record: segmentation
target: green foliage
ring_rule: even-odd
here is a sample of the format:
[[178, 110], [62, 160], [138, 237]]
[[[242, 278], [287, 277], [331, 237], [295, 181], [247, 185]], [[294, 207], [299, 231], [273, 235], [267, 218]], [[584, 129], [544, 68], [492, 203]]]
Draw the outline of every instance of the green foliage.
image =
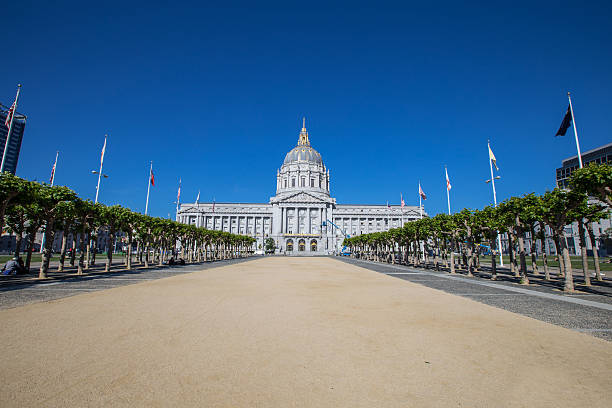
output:
[[274, 239], [272, 238], [267, 238], [265, 241], [265, 252], [268, 253], [273, 253], [275, 250], [276, 245]]
[[576, 170], [572, 175], [569, 182], [570, 186], [574, 191], [592, 196], [607, 204], [608, 206], [612, 206], [612, 166], [605, 164], [591, 164], [583, 168]]

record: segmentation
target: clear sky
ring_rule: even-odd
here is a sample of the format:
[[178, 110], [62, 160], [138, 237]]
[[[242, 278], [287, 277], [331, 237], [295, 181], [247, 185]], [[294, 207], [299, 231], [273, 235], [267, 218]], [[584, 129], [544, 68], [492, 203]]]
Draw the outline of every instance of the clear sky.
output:
[[453, 210], [482, 207], [492, 202], [486, 142], [490, 138], [499, 166], [498, 199], [554, 188], [555, 172], [562, 159], [576, 154], [573, 132], [554, 138], [567, 106], [567, 90], [571, 92], [583, 152], [611, 141], [612, 85], [612, 7], [610, 1], [498, 2], [243, 2], [98, 2], [45, 2], [13, 1], [3, 4], [0, 19], [3, 40], [0, 68], [0, 103], [12, 104], [17, 83], [24, 84], [19, 110], [29, 116], [16, 174], [29, 179], [48, 180], [56, 150], [60, 151], [55, 183], [72, 187], [81, 197], [94, 198], [97, 178], [90, 171], [97, 169], [105, 132], [109, 134], [104, 172], [111, 176], [102, 182], [99, 201], [144, 211], [149, 163], [152, 159], [156, 182], [151, 192], [150, 213], [162, 217], [173, 214], [179, 176], [183, 182], [182, 201], [193, 201], [201, 188], [201, 201], [234, 202], [267, 202], [275, 193], [276, 173], [288, 151], [296, 145], [302, 116], [306, 116], [311, 142], [331, 171], [331, 191], [339, 204], [399, 204], [400, 191], [408, 204], [418, 204], [417, 185], [419, 178], [428, 197], [425, 206], [430, 214], [446, 211], [444, 167], [446, 163], [452, 183], [451, 202]]

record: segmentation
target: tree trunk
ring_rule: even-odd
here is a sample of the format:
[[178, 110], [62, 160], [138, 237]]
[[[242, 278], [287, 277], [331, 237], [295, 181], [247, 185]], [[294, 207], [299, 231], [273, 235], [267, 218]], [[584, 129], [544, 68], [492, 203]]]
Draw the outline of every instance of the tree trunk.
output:
[[[561, 241], [562, 247], [562, 251], [564, 260], [565, 268], [565, 278], [564, 291], [569, 292], [574, 292], [573, 274], [570, 256], [565, 240], [564, 236]], [[562, 230], [560, 234], [563, 234]]]
[[93, 244], [92, 245], [91, 262], [91, 266], [95, 266], [96, 260], [97, 251], [98, 247], [97, 248], [98, 242], [98, 237], [96, 232], [96, 235], [92, 237]]
[[532, 273], [537, 276], [541, 275], [540, 274], [538, 270], [536, 253], [537, 251], [536, 243], [537, 243], [535, 231], [533, 225], [532, 225], [530, 229], [531, 239], [530, 251], [531, 253]]
[[466, 246], [467, 274], [468, 278], [473, 276], [473, 262], [474, 264], [473, 250], [472, 246], [471, 241], [468, 240], [468, 244]]
[[130, 233], [128, 233], [128, 246], [126, 262], [126, 269], [131, 270], [132, 264], [132, 234]]
[[588, 232], [592, 247], [595, 270], [596, 279], [601, 282], [603, 280], [601, 274], [599, 259], [598, 250], [598, 242], [595, 237], [591, 221], [586, 223], [586, 228]]
[[591, 286], [590, 278], [588, 268], [587, 248], [586, 246], [585, 231], [583, 219], [578, 219], [579, 233], [579, 239], [583, 272], [584, 276], [584, 282], [585, 286]]
[[63, 272], [64, 270], [64, 266], [67, 248], [67, 242], [68, 234], [66, 230], [65, 229], [62, 233], [62, 241], [60, 255], [59, 261], [58, 272]]
[[72, 250], [70, 256], [70, 266], [74, 268], [76, 255], [77, 241], [77, 235], [76, 231], [73, 231], [72, 236], [71, 248]]
[[519, 248], [520, 266], [520, 283], [527, 285], [529, 284], [529, 280], [527, 274], [526, 257], [526, 253], [524, 239], [524, 234], [522, 230], [519, 230], [517, 235]]
[[80, 250], [79, 259], [77, 269], [77, 274], [82, 276], [83, 272], [83, 268], [87, 269], [88, 262], [87, 262], [85, 258], [86, 252], [86, 243], [89, 241], [87, 236], [88, 234], [84, 231], [80, 233], [80, 240], [79, 244]]
[[545, 277], [545, 280], [550, 280], [550, 274], [548, 264], [547, 255], [545, 251], [543, 253], [543, 265]]
[[105, 269], [105, 272], [110, 272], [112, 265], [112, 263], [114, 248], [115, 230], [112, 226], [109, 230], [109, 235], [108, 235], [106, 248], [107, 254], [107, 261]]
[[555, 244], [557, 255], [557, 257], [559, 261], [559, 277], [564, 277], [565, 275], [565, 269], [562, 251], [560, 240], [560, 236], [554, 235], [553, 240]]
[[497, 243], [496, 241], [496, 237], [494, 237], [488, 242], [490, 242], [491, 252], [491, 280], [496, 280], [497, 278], [496, 261], [496, 257], [497, 253], [496, 248]]
[[32, 254], [34, 247], [35, 235], [37, 234], [34, 232], [29, 234], [28, 235], [27, 252], [25, 266], [27, 272], [29, 273], [30, 271], [31, 260]]
[[52, 248], [54, 236], [54, 221], [55, 220], [51, 219], [47, 221], [45, 229], [45, 245], [43, 251], [40, 269], [39, 272], [39, 278], [42, 279], [47, 278], [48, 269], [52, 253]]
[[455, 268], [455, 261], [454, 246], [451, 246], [450, 249], [450, 274], [454, 274], [456, 273]]
[[16, 234], [16, 246], [14, 256], [15, 258], [19, 258], [23, 237], [22, 233], [18, 233], [20, 234]]

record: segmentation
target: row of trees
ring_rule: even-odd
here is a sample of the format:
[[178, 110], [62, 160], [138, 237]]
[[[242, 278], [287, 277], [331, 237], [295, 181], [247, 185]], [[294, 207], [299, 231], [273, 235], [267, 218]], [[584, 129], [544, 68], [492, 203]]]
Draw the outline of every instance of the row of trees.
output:
[[[180, 248], [180, 256], [188, 262], [199, 262], [203, 260], [214, 260], [249, 255], [255, 238], [219, 231], [214, 231], [165, 219], [144, 215], [118, 205], [108, 206], [79, 198], [74, 191], [66, 187], [28, 181], [5, 172], [0, 175], [0, 230], [15, 233], [17, 242], [15, 256], [19, 256], [23, 241], [27, 239], [25, 267], [29, 270], [37, 231], [42, 229], [44, 234], [44, 246], [39, 276], [44, 279], [48, 273], [54, 239], [57, 232], [63, 232], [58, 271], [64, 270], [66, 260], [74, 267], [78, 251], [77, 274], [95, 263], [97, 235], [102, 229], [108, 233], [106, 271], [111, 270], [114, 242], [119, 232], [124, 232], [127, 248], [125, 263], [127, 269], [131, 269], [134, 262], [144, 263], [146, 267], [152, 262], [160, 265]], [[68, 239], [69, 234], [73, 237], [70, 249]]]
[[[488, 206], [481, 210], [464, 209], [452, 215], [442, 214], [407, 223], [402, 227], [387, 231], [361, 235], [345, 239], [344, 244], [351, 249], [352, 256], [393, 263], [398, 262], [418, 266], [422, 263], [430, 264], [436, 269], [445, 268], [451, 273], [455, 273], [458, 266], [463, 268], [470, 277], [480, 264], [480, 246], [491, 248], [491, 277], [496, 280], [497, 235], [501, 233], [507, 236], [511, 270], [522, 284], [529, 284], [526, 259], [531, 258], [532, 274], [541, 275], [536, 262], [536, 245], [539, 240], [542, 249], [544, 279], [550, 280], [550, 272], [547, 257], [547, 230], [559, 255], [559, 275], [565, 278], [564, 291], [574, 291], [574, 285], [570, 258], [564, 228], [574, 222], [578, 223], [585, 285], [591, 285], [589, 273], [586, 246], [586, 234], [592, 243], [597, 280], [602, 281], [593, 227], [593, 223], [609, 216], [608, 211], [612, 203], [612, 168], [606, 164], [588, 166], [575, 172], [570, 181], [571, 189], [555, 189], [542, 195], [528, 194], [521, 197], [513, 197], [499, 204], [497, 208]], [[599, 201], [588, 200], [589, 195]]]

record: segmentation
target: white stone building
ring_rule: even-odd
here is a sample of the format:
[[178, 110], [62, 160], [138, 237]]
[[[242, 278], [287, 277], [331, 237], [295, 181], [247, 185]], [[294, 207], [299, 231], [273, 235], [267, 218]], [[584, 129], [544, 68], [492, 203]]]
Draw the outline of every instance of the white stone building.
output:
[[181, 204], [176, 216], [177, 221], [213, 230], [221, 230], [233, 233], [252, 236], [257, 240], [257, 249], [263, 249], [265, 239], [274, 238], [277, 253], [283, 253], [295, 255], [319, 255], [335, 253], [342, 250], [342, 242], [346, 236], [350, 236], [379, 231], [384, 231], [401, 226], [405, 222], [419, 218], [421, 214], [418, 206], [358, 205], [337, 204], [335, 198], [330, 196], [330, 171], [324, 164], [320, 154], [311, 147], [308, 133], [304, 125], [300, 133], [297, 146], [287, 153], [283, 163], [276, 176], [276, 195], [270, 198], [269, 203], [189, 203]]

